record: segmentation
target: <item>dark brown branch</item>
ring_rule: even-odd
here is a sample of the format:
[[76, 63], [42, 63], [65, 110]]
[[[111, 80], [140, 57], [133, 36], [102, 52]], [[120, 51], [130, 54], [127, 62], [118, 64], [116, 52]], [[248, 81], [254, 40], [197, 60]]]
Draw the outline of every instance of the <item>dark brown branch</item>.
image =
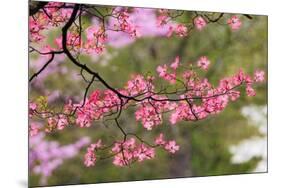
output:
[[40, 9], [45, 8], [43, 7], [49, 3], [47, 2], [30, 2], [29, 16], [32, 16], [36, 14]]
[[54, 53], [51, 53], [51, 58], [45, 63], [41, 69], [30, 77], [29, 82], [30, 82], [42, 72], [53, 60], [55, 55]]

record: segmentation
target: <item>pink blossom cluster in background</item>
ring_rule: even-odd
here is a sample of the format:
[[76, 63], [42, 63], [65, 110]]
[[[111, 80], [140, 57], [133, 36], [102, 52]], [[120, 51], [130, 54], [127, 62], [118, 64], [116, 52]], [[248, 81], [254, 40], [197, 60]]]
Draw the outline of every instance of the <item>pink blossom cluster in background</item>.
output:
[[[186, 37], [189, 31], [187, 25], [182, 23], [178, 23], [171, 18], [169, 10], [161, 10], [141, 8], [136, 8], [130, 9], [123, 7], [115, 7], [112, 11], [106, 23], [96, 18], [92, 20], [93, 24], [86, 29], [85, 27], [86, 41], [82, 41], [77, 31], [72, 31], [68, 32], [67, 42], [67, 46], [73, 50], [91, 54], [94, 52], [96, 54], [101, 54], [105, 49], [105, 44], [118, 48], [129, 44], [133, 42], [138, 38], [143, 37], [158, 37], [156, 36], [170, 37], [173, 33], [180, 37]], [[29, 19], [30, 27], [30, 36], [31, 42], [41, 43], [45, 37], [42, 32], [53, 27], [57, 27], [68, 20], [73, 10], [69, 8], [60, 8], [64, 3], [49, 2], [44, 9], [46, 11], [40, 11], [34, 16]], [[226, 21], [233, 30], [237, 30], [241, 27], [242, 23], [238, 16], [234, 15]], [[203, 16], [197, 16], [193, 22], [197, 30], [201, 31], [208, 23]], [[58, 47], [58, 48], [62, 48], [61, 40], [61, 36], [54, 40]], [[65, 4], [71, 6], [72, 4]]]
[[62, 146], [56, 141], [46, 141], [44, 133], [41, 132], [35, 136], [29, 137], [29, 167], [32, 172], [41, 176], [40, 182], [42, 186], [43, 185], [47, 184], [48, 177], [50, 177], [55, 169], [62, 165], [65, 160], [70, 159], [74, 157], [78, 154], [81, 149], [90, 143], [90, 139], [87, 137], [82, 137], [77, 141], [75, 143]]
[[[158, 20], [157, 18], [156, 11], [153, 9], [138, 8], [134, 8], [133, 12], [128, 15], [129, 22], [133, 24], [136, 29], [138, 34], [137, 37], [149, 37], [166, 36], [169, 31], [169, 25], [157, 25]], [[108, 36], [108, 44], [116, 48], [125, 46], [132, 43], [136, 40], [136, 37], [132, 37], [131, 35], [125, 32], [118, 32], [110, 30], [106, 32]], [[109, 21], [108, 28], [115, 28], [115, 27], [117, 20], [114, 18], [110, 18]], [[117, 8], [115, 9], [119, 9], [121, 8]]]

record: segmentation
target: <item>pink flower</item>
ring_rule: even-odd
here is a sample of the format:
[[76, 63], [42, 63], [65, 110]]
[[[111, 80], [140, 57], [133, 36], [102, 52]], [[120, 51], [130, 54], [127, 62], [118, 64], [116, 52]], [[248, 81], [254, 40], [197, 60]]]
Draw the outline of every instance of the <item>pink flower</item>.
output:
[[167, 24], [168, 16], [164, 15], [161, 15], [157, 17], [157, 21], [156, 25], [159, 27], [164, 25]]
[[96, 150], [102, 147], [101, 141], [100, 139], [95, 143], [91, 144], [87, 149], [87, 153], [84, 156], [84, 165], [87, 167], [93, 166], [95, 165], [97, 160], [95, 152]]
[[199, 16], [195, 18], [194, 23], [197, 29], [200, 31], [207, 25], [207, 23], [204, 18], [203, 18], [200, 16]]
[[161, 134], [157, 137], [156, 137], [155, 141], [154, 141], [156, 145], [158, 145], [162, 146], [166, 144], [166, 141], [164, 139], [163, 133], [159, 133]]
[[177, 143], [173, 140], [169, 141], [167, 144], [166, 142], [165, 148], [168, 152], [173, 153], [174, 153], [179, 150], [179, 146], [175, 144]]
[[229, 92], [228, 96], [229, 96], [232, 101], [233, 101], [237, 100], [240, 96], [240, 92], [238, 91], [233, 91]]
[[255, 96], [256, 94], [255, 90], [254, 90], [250, 84], [249, 83], [246, 87], [246, 92], [248, 96]]
[[258, 71], [255, 71], [254, 76], [254, 81], [257, 82], [263, 82], [264, 80], [264, 78], [265, 72], [260, 70], [256, 70]]
[[146, 91], [150, 91], [154, 88], [150, 81], [145, 79], [144, 76], [140, 75], [134, 75], [131, 80], [128, 81], [127, 84], [126, 88], [130, 95], [134, 96], [135, 95], [142, 93]]
[[155, 152], [154, 148], [148, 147], [143, 144], [141, 144], [138, 149], [134, 152], [134, 154], [137, 158], [139, 163], [140, 162], [141, 162], [147, 159], [151, 159], [155, 157]]
[[159, 66], [161, 65], [159, 65], [156, 70], [157, 70], [158, 74], [159, 72], [159, 77], [164, 77], [167, 73], [167, 65]]
[[210, 61], [206, 56], [202, 56], [202, 58], [201, 56], [197, 62], [197, 66], [203, 69], [203, 70], [207, 70], [210, 63]]
[[37, 104], [33, 102], [30, 102], [29, 105], [29, 116], [32, 117], [35, 112], [36, 108], [37, 108]]
[[238, 17], [234, 15], [235, 16], [231, 16], [233, 17], [229, 18], [227, 22], [231, 28], [231, 29], [235, 31], [236, 30], [240, 29], [240, 28], [242, 24], [242, 23]]
[[[60, 145], [57, 141], [46, 139], [44, 133], [41, 132], [35, 136], [31, 136], [29, 139], [30, 148], [29, 146], [29, 163], [28, 165], [32, 173], [40, 175], [40, 182], [46, 182], [48, 177], [52, 175], [54, 170], [58, 168], [66, 160], [72, 158], [78, 155], [80, 149], [88, 144], [90, 139], [87, 137], [82, 137], [77, 141], [73, 143], [66, 145]], [[41, 124], [37, 123], [39, 127], [43, 126]], [[47, 183], [42, 183], [45, 185]]]
[[87, 148], [93, 151], [96, 151], [94, 150], [98, 149], [102, 147], [102, 142], [100, 138], [96, 143], [91, 144], [89, 148]]
[[86, 37], [87, 39], [84, 45], [84, 49], [86, 53], [91, 53], [95, 52], [96, 54], [100, 54], [104, 51], [105, 45], [106, 40], [107, 42], [107, 36], [103, 28], [104, 27], [98, 26], [91, 26], [86, 29]]
[[36, 110], [37, 106], [37, 104], [33, 102], [30, 102], [29, 105], [29, 109], [34, 110]]
[[118, 142], [113, 146], [112, 151], [115, 155], [113, 160], [113, 164], [121, 167], [129, 164], [135, 161], [141, 162], [147, 159], [151, 159], [155, 157], [155, 153], [154, 148], [146, 146], [142, 143], [141, 144], [137, 144], [135, 139], [134, 138], [130, 138], [130, 139], [123, 142]]
[[174, 61], [170, 66], [173, 70], [173, 73], [168, 73], [168, 68], [166, 64], [165, 64], [162, 66], [159, 65], [157, 68], [157, 72], [159, 73], [159, 77], [160, 77], [168, 81], [172, 84], [174, 84], [176, 81], [176, 76], [175, 69], [178, 68], [179, 64], [179, 57], [176, 57]]
[[176, 70], [177, 69], [179, 65], [179, 60], [180, 62], [179, 57], [180, 56], [176, 56], [175, 60], [174, 60], [170, 66], [172, 69]]
[[168, 29], [168, 31], [166, 35], [167, 37], [171, 37], [174, 31], [174, 28], [171, 24]]
[[183, 37], [187, 36], [187, 27], [183, 24], [179, 24], [178, 25], [177, 24], [175, 28], [175, 32], [179, 37]]
[[66, 116], [64, 115], [59, 115], [59, 118], [57, 124], [57, 129], [60, 130], [64, 129], [68, 124], [68, 120]]
[[35, 123], [31, 123], [30, 127], [29, 128], [29, 135], [32, 137], [38, 134], [40, 129], [39, 125]]
[[157, 108], [156, 110], [153, 106], [149, 106], [149, 104], [144, 104], [140, 107], [139, 107], [135, 113], [135, 116], [137, 121], [141, 121], [144, 128], [146, 128], [148, 130], [152, 130], [153, 127], [158, 125], [162, 123], [162, 117], [161, 113], [158, 113]]
[[94, 166], [96, 163], [97, 158], [96, 157], [95, 153], [93, 151], [89, 151], [85, 154], [84, 159], [84, 165], [87, 167]]

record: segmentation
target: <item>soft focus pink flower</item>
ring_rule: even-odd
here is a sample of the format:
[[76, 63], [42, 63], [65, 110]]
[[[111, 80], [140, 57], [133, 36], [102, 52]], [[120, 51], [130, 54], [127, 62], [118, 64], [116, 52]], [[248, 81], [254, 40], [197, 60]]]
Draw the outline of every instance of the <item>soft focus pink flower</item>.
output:
[[29, 128], [29, 135], [32, 137], [38, 134], [40, 129], [40, 126], [39, 125], [35, 123], [31, 123], [30, 127]]
[[227, 22], [231, 28], [231, 29], [235, 31], [236, 30], [240, 29], [240, 28], [242, 24], [242, 23], [238, 17], [234, 15], [235, 16], [231, 16], [233, 17], [229, 18]]
[[95, 165], [97, 160], [95, 152], [96, 150], [102, 147], [102, 144], [100, 139], [95, 143], [91, 144], [87, 149], [87, 153], [84, 156], [84, 165], [87, 167], [93, 166]]
[[168, 72], [168, 67], [165, 63], [163, 66], [159, 65], [156, 70], [159, 74], [159, 78], [160, 77], [168, 81], [172, 84], [174, 84], [176, 81], [176, 75], [175, 70], [179, 65], [179, 57], [176, 57], [174, 61], [170, 66], [173, 70], [173, 72], [172, 73]]
[[84, 165], [87, 167], [94, 166], [96, 163], [96, 159], [97, 161], [95, 153], [93, 151], [89, 151], [85, 154], [84, 159]]
[[180, 56], [176, 56], [175, 60], [174, 60], [170, 66], [172, 69], [176, 70], [177, 69], [179, 65], [179, 60], [180, 62], [179, 57]]
[[183, 37], [187, 36], [187, 31], [188, 31], [187, 27], [183, 24], [177, 24], [174, 31], [175, 31], [175, 32], [179, 37]]
[[[50, 141], [45, 139], [45, 135], [41, 132], [29, 138], [29, 167], [33, 173], [40, 175], [40, 184], [45, 185], [48, 178], [52, 175], [54, 170], [58, 168], [66, 160], [72, 158], [76, 156], [80, 150], [82, 148], [88, 144], [90, 140], [89, 137], [82, 137], [77, 141], [71, 144], [61, 146], [58, 142], [54, 141]], [[40, 123], [37, 127], [41, 127]]]
[[156, 72], [158, 72], [160, 77], [164, 77], [167, 73], [167, 65], [159, 66], [161, 65], [159, 65], [156, 70], [158, 71]]
[[171, 153], [174, 153], [179, 150], [179, 146], [175, 144], [177, 143], [173, 140], [169, 141], [167, 144], [166, 142], [165, 149]]
[[207, 24], [207, 23], [203, 17], [199, 16], [195, 18], [194, 21], [195, 26], [200, 32]]
[[167, 37], [171, 37], [174, 31], [174, 28], [171, 24], [168, 29], [168, 31], [166, 35]]
[[29, 108], [32, 110], [36, 110], [37, 106], [37, 104], [33, 102], [30, 102], [29, 104]]
[[254, 74], [254, 81], [257, 82], [263, 82], [264, 80], [264, 78], [265, 72], [260, 70], [256, 70]]
[[57, 123], [57, 129], [60, 130], [64, 129], [69, 123], [68, 124], [68, 120], [66, 116], [64, 115], [59, 115], [59, 117]]
[[254, 90], [250, 84], [246, 86], [246, 92], [248, 96], [255, 96], [256, 94], [255, 90]]
[[162, 146], [166, 144], [166, 140], [165, 142], [163, 133], [159, 133], [161, 134], [157, 137], [156, 136], [155, 143], [157, 145], [158, 145]]
[[164, 25], [167, 24], [168, 16], [166, 15], [161, 15], [157, 17], [157, 21], [156, 25], [159, 27]]
[[197, 66], [205, 70], [207, 70], [210, 63], [210, 61], [206, 56], [202, 56], [202, 58], [201, 56], [197, 62]]

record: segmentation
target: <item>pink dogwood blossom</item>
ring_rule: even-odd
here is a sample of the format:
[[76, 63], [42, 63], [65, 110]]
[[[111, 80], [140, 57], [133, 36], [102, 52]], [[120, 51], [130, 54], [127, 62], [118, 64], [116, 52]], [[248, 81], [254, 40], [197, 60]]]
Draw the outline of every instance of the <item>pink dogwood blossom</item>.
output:
[[112, 152], [116, 153], [113, 160], [113, 164], [120, 167], [128, 165], [133, 162], [136, 161], [141, 162], [145, 160], [153, 159], [155, 156], [155, 149], [146, 145], [142, 143], [141, 144], [137, 144], [136, 140], [134, 138], [130, 138], [124, 142], [116, 142], [112, 149]]
[[203, 70], [207, 70], [210, 63], [210, 60], [205, 56], [201, 56], [197, 62], [197, 66], [203, 69]]
[[165, 149], [171, 153], [174, 153], [179, 150], [179, 144], [178, 146], [174, 140], [173, 140], [169, 141], [169, 142], [165, 144]]
[[90, 145], [87, 149], [87, 151], [85, 155], [84, 156], [84, 165], [87, 167], [94, 166], [96, 163], [97, 158], [96, 157], [95, 151], [102, 147], [102, 145], [101, 140], [97, 140], [99, 141], [95, 143]]
[[170, 66], [172, 69], [176, 70], [178, 68], [180, 59], [179, 60], [179, 56], [176, 56], [175, 60], [174, 60]]
[[241, 20], [238, 18], [239, 17], [235, 15], [233, 16], [230, 18], [229, 18], [227, 22], [231, 28], [231, 29], [235, 31], [240, 29], [240, 28], [242, 24]]
[[256, 70], [254, 74], [254, 81], [257, 82], [263, 82], [264, 80], [265, 72], [260, 70]]
[[207, 24], [207, 23], [203, 17], [199, 16], [195, 18], [194, 21], [195, 27], [200, 31], [205, 28], [205, 27]]

